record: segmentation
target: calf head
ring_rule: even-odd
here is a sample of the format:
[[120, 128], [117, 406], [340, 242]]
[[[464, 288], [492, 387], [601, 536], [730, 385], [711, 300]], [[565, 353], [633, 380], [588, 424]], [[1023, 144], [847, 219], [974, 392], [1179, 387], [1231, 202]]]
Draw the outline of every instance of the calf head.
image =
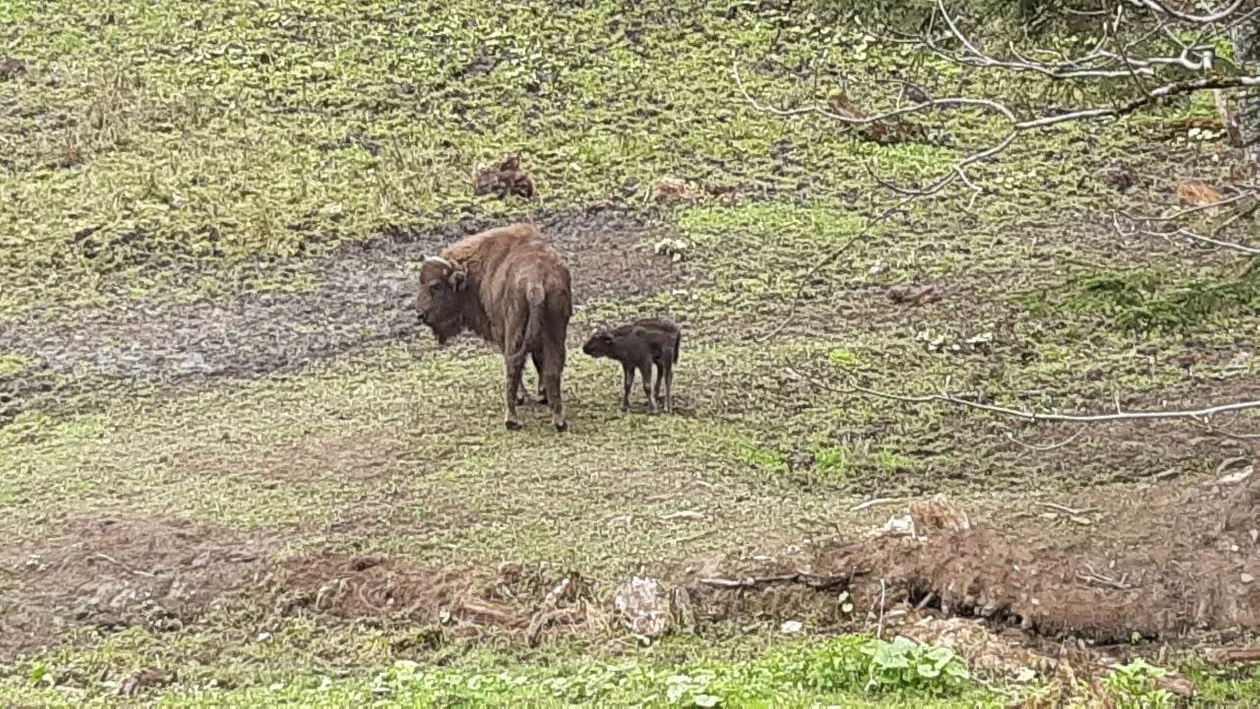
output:
[[464, 326], [465, 301], [468, 296], [466, 271], [462, 264], [438, 256], [425, 256], [422, 261], [416, 305], [418, 321], [432, 329], [440, 345], [461, 332]]
[[596, 330], [587, 340], [583, 346], [582, 351], [589, 356], [596, 358], [609, 356], [613, 349], [613, 340], [612, 333], [608, 330], [600, 328]]

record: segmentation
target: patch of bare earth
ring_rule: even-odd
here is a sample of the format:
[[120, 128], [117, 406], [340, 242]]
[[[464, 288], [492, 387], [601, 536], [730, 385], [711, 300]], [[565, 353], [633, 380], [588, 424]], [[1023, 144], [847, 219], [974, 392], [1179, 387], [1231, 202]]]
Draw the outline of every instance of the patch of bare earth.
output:
[[248, 536], [180, 522], [115, 519], [71, 521], [61, 537], [0, 551], [5, 593], [0, 594], [0, 657], [30, 651], [51, 643], [58, 635], [74, 627], [91, 626], [107, 630], [137, 625], [173, 630], [212, 603], [239, 594], [264, 576], [264, 560], [281, 547], [278, 539]]
[[414, 625], [431, 626], [448, 636], [479, 638], [489, 634], [521, 639], [530, 643], [587, 629], [604, 617], [590, 603], [590, 585], [574, 575], [559, 579], [546, 576], [540, 568], [508, 563], [496, 567], [430, 567], [381, 556], [349, 556], [330, 552], [285, 557], [283, 541], [275, 535], [241, 533], [187, 522], [123, 519], [76, 521], [67, 525], [63, 536], [0, 551], [5, 584], [0, 603], [0, 660], [27, 653], [55, 643], [65, 632], [77, 627], [94, 627], [107, 632], [137, 625], [159, 631], [177, 631], [213, 607], [260, 608], [285, 616], [313, 614], [336, 619], [388, 618]]

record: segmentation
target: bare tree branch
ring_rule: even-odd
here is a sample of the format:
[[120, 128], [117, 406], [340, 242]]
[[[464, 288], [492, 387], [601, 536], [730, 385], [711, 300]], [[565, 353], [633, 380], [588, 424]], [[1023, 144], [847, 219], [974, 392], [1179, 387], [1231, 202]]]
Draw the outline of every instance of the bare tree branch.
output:
[[1260, 87], [1260, 76], [1212, 77], [1169, 83], [1149, 91], [1144, 95], [1119, 106], [1082, 109], [1056, 115], [1021, 121], [1009, 107], [989, 99], [958, 97], [936, 99], [863, 117], [850, 116], [815, 105], [791, 109], [781, 109], [763, 104], [749, 93], [736, 64], [732, 68], [737, 86], [747, 101], [758, 110], [783, 117], [789, 117], [813, 114], [854, 126], [866, 126], [913, 114], [944, 108], [980, 108], [999, 115], [1009, 123], [1009, 131], [996, 145], [970, 154], [954, 163], [948, 172], [922, 190], [897, 188], [902, 194], [919, 197], [931, 195], [941, 191], [960, 178], [975, 193], [981, 189], [969, 180], [964, 171], [969, 166], [995, 156], [1006, 150], [1022, 134], [1064, 123], [1089, 119], [1122, 117], [1166, 98], [1205, 90], [1247, 87]]
[[[1192, 240], [1235, 251], [1252, 256], [1260, 255], [1260, 249], [1232, 242], [1224, 241], [1198, 234], [1185, 228], [1181, 228], [1171, 233], [1173, 235], [1182, 236]], [[1140, 233], [1151, 236], [1168, 237], [1171, 234], [1161, 234], [1155, 232], [1145, 231], [1141, 231]]]
[[1155, 222], [1167, 222], [1174, 221], [1195, 213], [1230, 205], [1252, 196], [1256, 196], [1256, 191], [1248, 188], [1243, 193], [1211, 203], [1183, 209], [1171, 215], [1160, 217], [1140, 217], [1126, 213], [1122, 213], [1126, 218], [1136, 222], [1140, 221]]
[[1179, 11], [1171, 8], [1165, 3], [1154, 0], [1126, 0], [1130, 5], [1152, 11], [1156, 13], [1169, 16], [1185, 22], [1200, 24], [1206, 24], [1218, 22], [1227, 19], [1242, 7], [1244, 0], [1236, 0], [1225, 9], [1208, 15], [1196, 15]]
[[[1159, 232], [1146, 229], [1136, 229], [1130, 232], [1125, 232], [1121, 227], [1117, 218], [1113, 217], [1113, 225], [1117, 233], [1123, 237], [1131, 237], [1137, 235], [1158, 238], [1172, 242], [1172, 237], [1179, 236], [1191, 240], [1234, 251], [1251, 256], [1260, 255], [1260, 248], [1253, 247], [1202, 235], [1183, 227], [1171, 231]], [[1124, 216], [1136, 222], [1144, 220], [1128, 215]], [[1226, 203], [1222, 201], [1215, 204]], [[1167, 221], [1166, 218], [1159, 221]]]

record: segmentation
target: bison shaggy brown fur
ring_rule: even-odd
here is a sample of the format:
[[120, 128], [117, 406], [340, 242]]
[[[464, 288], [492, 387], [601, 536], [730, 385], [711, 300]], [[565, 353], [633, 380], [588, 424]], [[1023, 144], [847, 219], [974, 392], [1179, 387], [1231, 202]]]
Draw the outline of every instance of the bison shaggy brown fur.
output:
[[[623, 386], [622, 411], [629, 411], [629, 399], [636, 371], [640, 372], [650, 411], [656, 412], [663, 382], [665, 393], [664, 405], [666, 412], [673, 412], [672, 390], [673, 366], [678, 361], [681, 347], [681, 334], [678, 326], [668, 320], [653, 318], [641, 318], [632, 323], [614, 328], [596, 330], [583, 346], [584, 353], [595, 358], [605, 357], [621, 362], [623, 370]], [[652, 368], [655, 363], [657, 371], [655, 387], [652, 386]]]
[[542, 401], [550, 406], [553, 424], [558, 432], [567, 429], [562, 407], [561, 380], [566, 358], [565, 340], [572, 309], [570, 274], [560, 253], [530, 224], [513, 224], [472, 235], [444, 248], [439, 255], [423, 258], [416, 306], [420, 322], [430, 327], [440, 345], [468, 329], [499, 349], [504, 355], [506, 367], [506, 427], [512, 431], [520, 427], [516, 411], [526, 356], [530, 357], [539, 376]]

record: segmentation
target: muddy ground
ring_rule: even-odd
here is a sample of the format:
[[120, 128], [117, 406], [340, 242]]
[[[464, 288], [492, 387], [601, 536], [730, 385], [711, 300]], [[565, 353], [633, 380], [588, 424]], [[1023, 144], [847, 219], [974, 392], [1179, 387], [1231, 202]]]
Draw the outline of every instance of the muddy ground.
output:
[[[244, 295], [232, 306], [209, 302], [175, 305], [156, 303], [76, 312], [70, 319], [47, 323], [37, 314], [20, 321], [0, 323], [0, 352], [33, 363], [13, 375], [0, 375], [0, 423], [40, 403], [46, 405], [84, 389], [134, 381], [170, 381], [259, 375], [288, 370], [371, 345], [410, 338], [416, 329], [413, 304], [415, 275], [411, 268], [423, 255], [435, 253], [457, 239], [496, 224], [470, 220], [437, 230], [397, 230], [368, 243], [348, 246], [314, 264], [316, 288], [307, 292]], [[587, 210], [542, 216], [533, 220], [567, 256], [573, 277], [576, 304], [615, 294], [622, 297], [649, 294], [683, 279], [668, 257], [652, 253], [649, 246], [667, 232], [666, 226], [612, 211]]]

